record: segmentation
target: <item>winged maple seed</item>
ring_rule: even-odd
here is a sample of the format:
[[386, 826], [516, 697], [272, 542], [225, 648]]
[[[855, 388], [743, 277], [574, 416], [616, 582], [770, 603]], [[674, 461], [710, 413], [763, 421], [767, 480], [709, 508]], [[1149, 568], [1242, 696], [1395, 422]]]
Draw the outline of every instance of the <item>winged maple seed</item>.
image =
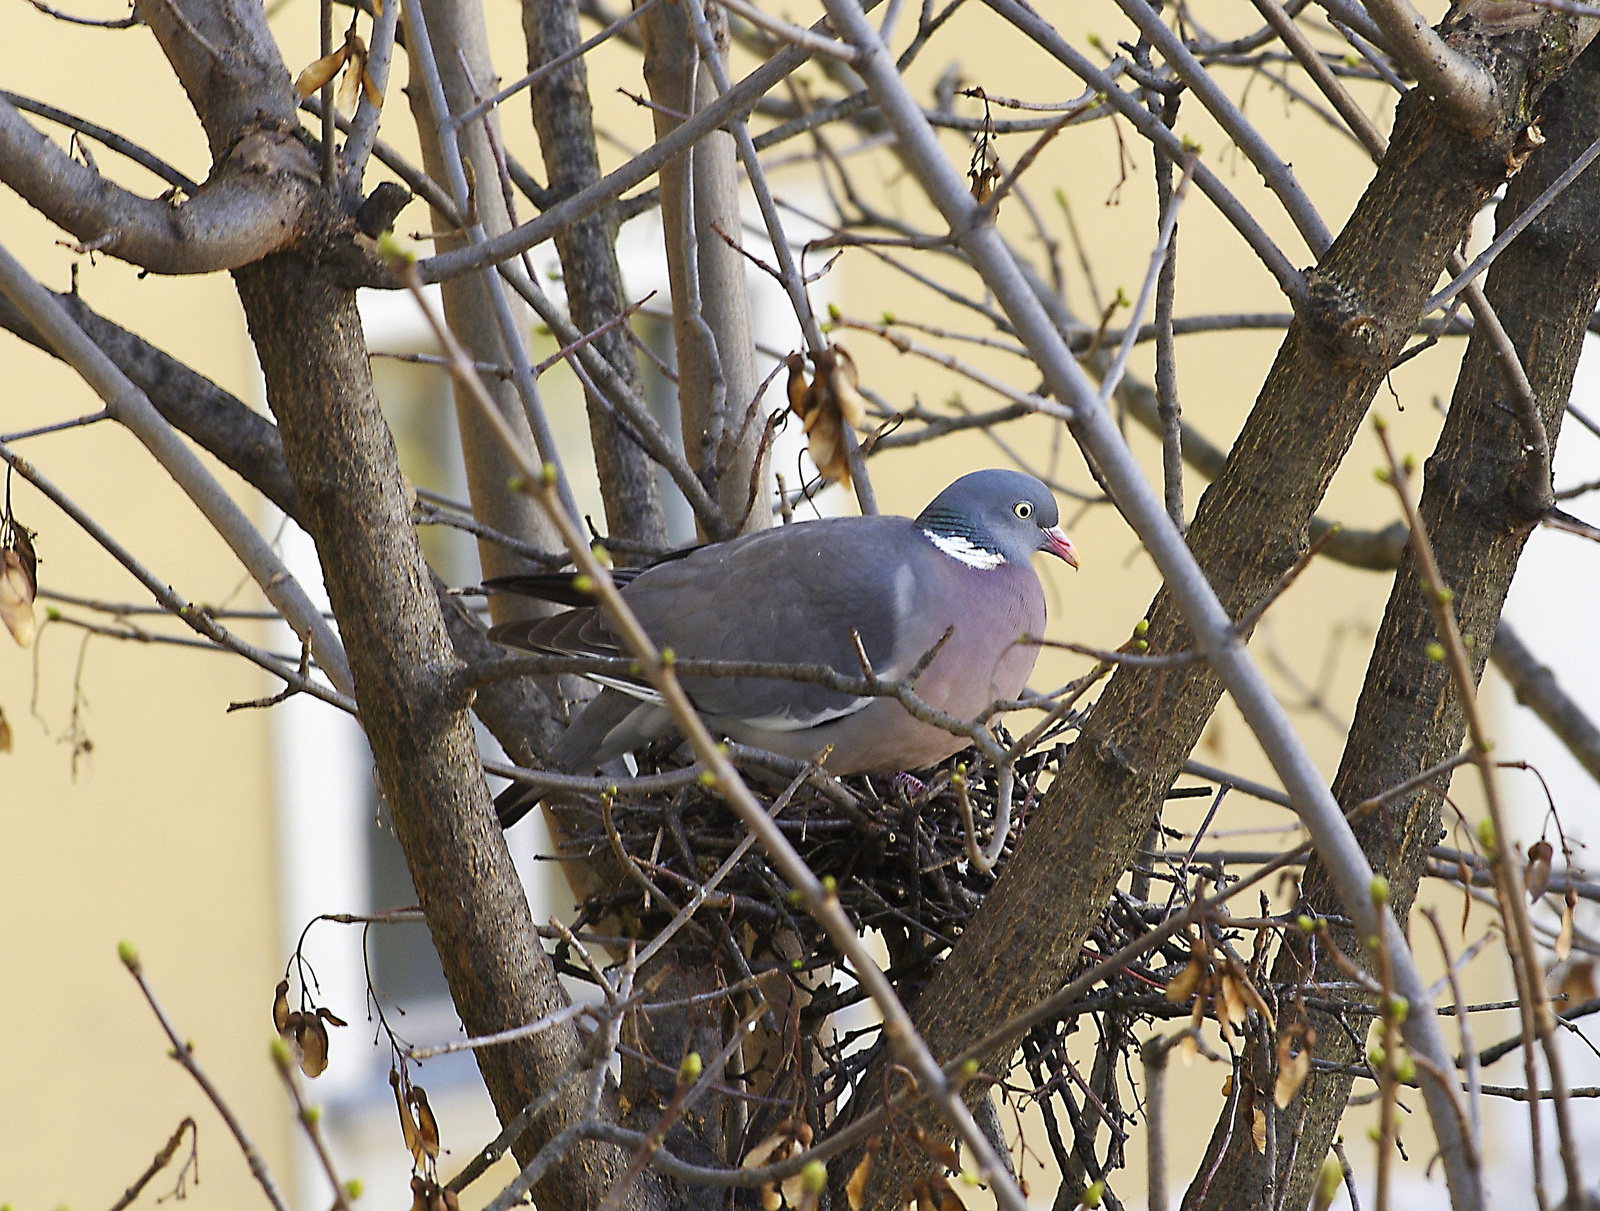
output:
[[383, 93], [370, 74], [368, 67], [369, 49], [352, 24], [347, 31], [344, 43], [329, 54], [314, 61], [301, 71], [295, 82], [296, 95], [303, 101], [329, 83], [342, 68], [347, 68], [336, 95], [336, 105], [342, 112], [352, 112], [361, 93], [378, 109], [383, 106]]
[[289, 980], [281, 980], [275, 991], [272, 1014], [274, 1025], [280, 1035], [294, 1043], [301, 1071], [309, 1078], [316, 1078], [326, 1069], [328, 1061], [329, 1040], [327, 1025], [342, 1027], [348, 1024], [324, 1007], [310, 1007], [302, 1011], [290, 1011], [288, 1001]]
[[411, 1211], [459, 1211], [459, 1200], [455, 1191], [440, 1186], [437, 1182], [414, 1174], [411, 1183], [413, 1194], [413, 1202]]
[[[389, 1080], [395, 1096], [404, 1142], [413, 1159], [414, 1169], [430, 1188], [429, 1200], [439, 1196], [440, 1192], [434, 1181], [436, 1177], [435, 1164], [440, 1151], [440, 1136], [438, 1126], [424, 1089], [412, 1083], [399, 1071], [391, 1067]], [[435, 1203], [425, 1202], [419, 1205], [433, 1208]]]
[[[785, 1160], [800, 1150], [809, 1147], [813, 1138], [812, 1127], [802, 1119], [791, 1117], [780, 1122], [775, 1131], [754, 1145], [744, 1159], [741, 1167], [747, 1169], [759, 1168]], [[766, 1183], [760, 1190], [763, 1211], [778, 1211], [787, 1203], [791, 1208], [800, 1206], [803, 1193], [805, 1170], [780, 1182]]]
[[849, 453], [844, 426], [861, 427], [866, 420], [866, 404], [858, 388], [858, 372], [852, 358], [842, 346], [834, 345], [825, 351], [811, 356], [815, 374], [807, 381], [804, 355], [792, 352], [786, 360], [788, 371], [787, 392], [791, 409], [802, 421], [812, 459], [825, 479], [850, 486]]
[[1535, 903], [1542, 898], [1548, 888], [1552, 870], [1553, 847], [1548, 841], [1540, 840], [1529, 847], [1524, 875], [1524, 881], [1530, 901]]
[[13, 742], [12, 732], [8, 722], [5, 717], [3, 709], [0, 709], [0, 752], [12, 752]]
[[16, 642], [24, 648], [30, 646], [37, 632], [34, 607], [36, 593], [37, 559], [32, 541], [35, 533], [22, 525], [9, 510], [0, 517], [0, 618]]
[[873, 1137], [867, 1142], [863, 1156], [852, 1172], [846, 1184], [845, 1191], [848, 1203], [851, 1211], [861, 1211], [864, 1202], [866, 1188], [876, 1157], [882, 1146], [882, 1137]]
[[1277, 1047], [1277, 1063], [1278, 1073], [1275, 1084], [1274, 1099], [1280, 1109], [1286, 1108], [1300, 1090], [1309, 1073], [1316, 1033], [1307, 1022], [1295, 1022], [1281, 1033]]

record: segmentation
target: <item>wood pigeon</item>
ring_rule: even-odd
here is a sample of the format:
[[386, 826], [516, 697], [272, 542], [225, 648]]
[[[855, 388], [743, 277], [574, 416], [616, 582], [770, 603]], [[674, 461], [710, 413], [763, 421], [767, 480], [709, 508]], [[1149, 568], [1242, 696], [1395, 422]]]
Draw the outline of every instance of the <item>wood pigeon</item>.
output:
[[[1058, 506], [1047, 486], [1032, 476], [1003, 468], [966, 474], [941, 492], [917, 517], [859, 516], [794, 523], [676, 554], [643, 569], [617, 569], [623, 596], [655, 643], [684, 658], [826, 665], [849, 677], [862, 674], [851, 631], [855, 629], [876, 674], [886, 680], [905, 676], [951, 627], [954, 631], [916, 682], [915, 692], [934, 707], [970, 719], [999, 699], [1015, 699], [1024, 689], [1039, 650], [1019, 637], [1044, 633], [1045, 597], [1030, 557], [1043, 549], [1078, 567], [1074, 547], [1058, 526]], [[931, 765], [966, 747], [970, 741], [913, 718], [892, 698], [853, 696], [808, 683], [774, 679], [683, 677], [683, 686], [712, 729], [736, 741], [806, 761], [833, 745], [826, 767], [834, 774], [908, 771]], [[605, 687], [572, 723], [553, 756], [564, 770], [588, 770], [674, 732], [669, 714], [647, 682], [594, 676]], [[624, 654], [599, 608], [589, 605], [544, 618], [494, 626], [489, 638], [507, 646], [545, 654], [612, 656]], [[568, 573], [500, 578], [485, 587], [572, 604], [583, 601]]]

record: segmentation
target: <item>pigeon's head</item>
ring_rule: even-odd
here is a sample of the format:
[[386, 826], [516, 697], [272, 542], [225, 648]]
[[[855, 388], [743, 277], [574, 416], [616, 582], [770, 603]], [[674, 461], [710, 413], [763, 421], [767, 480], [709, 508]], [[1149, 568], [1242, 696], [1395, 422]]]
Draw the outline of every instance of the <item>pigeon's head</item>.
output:
[[1003, 561], [1027, 565], [1035, 551], [1048, 551], [1077, 568], [1077, 558], [1071, 542], [1058, 527], [1059, 513], [1057, 503], [1047, 486], [1031, 475], [1006, 469], [990, 469], [966, 474], [941, 492], [916, 519], [917, 524], [941, 550], [975, 567], [992, 567]]

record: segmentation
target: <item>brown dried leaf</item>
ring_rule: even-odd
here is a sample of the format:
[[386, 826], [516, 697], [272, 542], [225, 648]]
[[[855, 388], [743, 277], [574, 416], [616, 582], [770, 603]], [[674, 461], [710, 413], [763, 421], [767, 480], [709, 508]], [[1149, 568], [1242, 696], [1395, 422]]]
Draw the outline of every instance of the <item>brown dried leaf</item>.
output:
[[295, 1037], [301, 1053], [300, 1066], [303, 1073], [309, 1078], [315, 1079], [326, 1069], [328, 1061], [329, 1038], [326, 1027], [320, 1019], [314, 1015], [302, 1014]]
[[852, 1172], [846, 1184], [845, 1191], [848, 1203], [851, 1211], [861, 1211], [866, 1188], [876, 1156], [882, 1146], [881, 1137], [874, 1137], [867, 1142], [863, 1157]]
[[826, 479], [849, 486], [848, 445], [845, 426], [864, 424], [866, 413], [865, 402], [857, 388], [857, 376], [853, 361], [842, 347], [836, 346], [813, 357], [815, 375], [808, 384], [803, 375], [804, 360], [800, 354], [792, 354], [786, 361], [789, 372], [787, 388], [791, 411], [801, 418], [812, 460]]
[[1265, 1021], [1272, 1030], [1277, 1030], [1274, 1016], [1266, 1003], [1247, 975], [1240, 973], [1237, 978], [1241, 993], [1247, 1007], [1256, 1011]]
[[1225, 1016], [1227, 1026], [1242, 1026], [1247, 1019], [1248, 1004], [1244, 991], [1243, 982], [1231, 971], [1223, 974], [1220, 980], [1224, 1012], [1218, 1015], [1220, 1022]]
[[1179, 1051], [1180, 1057], [1185, 1067], [1191, 1066], [1199, 1052], [1199, 1046], [1195, 1030], [1185, 1032], [1179, 1043]]
[[1275, 1085], [1274, 1100], [1278, 1108], [1285, 1109], [1298, 1093], [1309, 1073], [1315, 1032], [1293, 1029], [1280, 1036], [1277, 1049], [1277, 1062], [1278, 1072]]
[[1258, 1107], [1254, 1109], [1252, 1128], [1252, 1143], [1258, 1153], [1265, 1154], [1267, 1129], [1265, 1112]]
[[1555, 945], [1555, 952], [1558, 960], [1563, 961], [1569, 959], [1572, 949], [1574, 930], [1574, 907], [1570, 900], [1563, 905], [1560, 930]]
[[290, 985], [286, 978], [278, 984], [275, 993], [272, 1009], [272, 1016], [275, 1028], [280, 1035], [286, 1034], [289, 1022], [290, 1012], [287, 995]]
[[29, 532], [18, 524], [11, 524], [12, 542], [0, 550], [0, 618], [18, 645], [25, 648], [30, 646], [37, 632], [34, 605], [36, 590], [36, 563]]
[[791, 1142], [783, 1132], [774, 1132], [755, 1144], [746, 1155], [740, 1166], [747, 1169], [761, 1168], [784, 1157], [774, 1155], [780, 1147], [786, 1149], [784, 1156]]
[[[362, 89], [366, 99], [377, 109], [381, 109], [384, 102], [384, 96], [383, 92], [364, 63], [361, 71]], [[453, 1196], [454, 1192], [450, 1191], [446, 1193]]]
[[1553, 853], [1553, 848], [1548, 841], [1540, 840], [1529, 847], [1524, 876], [1524, 881], [1530, 901], [1536, 903], [1545, 893], [1550, 882]]
[[859, 376], [853, 358], [843, 346], [834, 343], [832, 350], [834, 355], [830, 386], [843, 419], [850, 426], [858, 428], [865, 424], [867, 413], [866, 400], [858, 390]]
[[338, 48], [329, 54], [312, 62], [300, 73], [295, 82], [295, 91], [298, 99], [305, 100], [331, 81], [345, 62], [349, 54], [348, 43]]
[[436, 1159], [440, 1150], [440, 1138], [437, 1123], [424, 1089], [419, 1086], [413, 1086], [410, 1091], [409, 1100], [416, 1111], [419, 1138], [426, 1156], [430, 1159]]
[[1563, 974], [1559, 991], [1567, 996], [1566, 1006], [1570, 1007], [1595, 998], [1600, 994], [1597, 990], [1595, 964], [1593, 959], [1586, 958], [1568, 965]]
[[791, 411], [803, 420], [808, 409], [808, 397], [809, 385], [805, 373], [805, 360], [802, 354], [795, 352], [789, 354], [784, 361], [788, 372], [786, 389]]
[[1192, 958], [1180, 973], [1168, 982], [1165, 992], [1165, 999], [1171, 1003], [1179, 1003], [1189, 998], [1199, 986], [1203, 973], [1203, 968], [1198, 958]]
[[353, 114], [358, 101], [365, 71], [364, 63], [358, 63], [352, 56], [352, 61], [345, 69], [335, 96], [335, 104], [338, 110], [348, 115]]
[[[391, 1068], [389, 1080], [394, 1093], [401, 1122], [404, 1142], [406, 1147], [413, 1157], [415, 1165], [421, 1165], [423, 1156], [423, 1149], [416, 1122], [404, 1096], [400, 1075], [395, 1069]], [[415, 1179], [412, 1186], [415, 1190]]]

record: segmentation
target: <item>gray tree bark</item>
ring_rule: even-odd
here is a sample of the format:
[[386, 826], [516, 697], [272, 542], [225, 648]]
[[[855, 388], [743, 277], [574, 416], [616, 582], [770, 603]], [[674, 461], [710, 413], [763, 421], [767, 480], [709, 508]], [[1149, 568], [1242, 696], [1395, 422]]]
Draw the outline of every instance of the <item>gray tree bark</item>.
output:
[[[1521, 551], [1550, 499], [1548, 468], [1530, 466], [1500, 365], [1489, 341], [1474, 332], [1434, 454], [1428, 459], [1420, 511], [1471, 650], [1475, 675], [1480, 676]], [[1465, 733], [1465, 718], [1447, 668], [1425, 656], [1437, 630], [1409, 547], [1400, 562], [1333, 791], [1347, 809], [1458, 753]], [[1552, 448], [1557, 438], [1589, 319], [1600, 296], [1600, 173], [1590, 168], [1535, 220], [1492, 266], [1486, 292], [1523, 359]], [[1335, 1074], [1312, 1074], [1296, 1100], [1277, 1114], [1276, 1139], [1299, 1139], [1297, 1152], [1280, 1142], [1275, 1175], [1239, 1132], [1206, 1191], [1193, 1185], [1183, 1205], [1208, 1211], [1264, 1206], [1269, 1176], [1283, 1192], [1283, 1207], [1303, 1206], [1338, 1127], [1354, 1078]], [[1512, 182], [1496, 216], [1503, 229], [1600, 135], [1600, 48], [1590, 47], [1564, 77], [1545, 91], [1539, 107], [1546, 143]], [[1429, 850], [1440, 838], [1445, 779], [1399, 799], [1354, 825], [1374, 869], [1388, 876], [1396, 915], [1410, 911]], [[1317, 1057], [1345, 1064], [1360, 1058], [1338, 1022], [1313, 1012]], [[1340, 913], [1322, 865], [1313, 857], [1303, 878], [1301, 910], [1326, 916]], [[1293, 984], [1309, 958], [1302, 947], [1284, 947], [1277, 957], [1271, 979]], [[1269, 1101], [1275, 1076], [1253, 1050], [1249, 1078]], [[1200, 1173], [1211, 1170], [1222, 1148], [1226, 1124], [1218, 1124]], [[1336, 928], [1334, 936], [1347, 955], [1366, 957], [1359, 940]], [[1325, 955], [1314, 978], [1336, 978]]]
[[[1312, 514], [1352, 441], [1392, 358], [1415, 327], [1422, 302], [1481, 204], [1507, 177], [1507, 155], [1519, 142], [1544, 85], [1564, 71], [1575, 52], [1571, 21], [1549, 18], [1500, 26], [1477, 18], [1448, 29], [1451, 42], [1494, 72], [1503, 108], [1500, 127], [1487, 135], [1464, 133], [1416, 89], [1400, 103], [1390, 150], [1341, 234], [1309, 277], [1310, 300], [1295, 318], [1221, 476], [1201, 498], [1187, 541], [1228, 611], [1237, 618], [1263, 597], [1301, 554]], [[1221, 695], [1222, 681], [1204, 664], [1179, 668], [1120, 667], [1106, 687], [997, 884], [914, 1008], [915, 1019], [936, 1056], [954, 1055], [993, 1026], [1059, 988], [1075, 961], [1082, 941], [1135, 852]], [[1147, 613], [1149, 650], [1174, 653], [1192, 647], [1192, 637], [1177, 604], [1162, 590]], [[874, 1176], [876, 1206], [888, 1206], [917, 1161], [900, 1152]], [[996, 1055], [984, 1069], [1000, 1071], [1006, 1057]], [[929, 1131], [948, 1130], [929, 1117]]]
[[[534, 121], [548, 178], [547, 191], [553, 202], [566, 198], [593, 184], [600, 176], [586, 65], [581, 55], [560, 70], [546, 76], [530, 89]], [[656, 469], [643, 450], [622, 430], [605, 401], [586, 391], [590, 431], [610, 533], [663, 548], [668, 542]], [[616, 225], [610, 208], [572, 225], [556, 238], [570, 318], [581, 331], [592, 331], [622, 312], [627, 304], [615, 248]], [[562, 55], [582, 41], [578, 5], [571, 0], [523, 0], [522, 15], [530, 71]], [[594, 347], [618, 372], [635, 396], [644, 398], [643, 382], [629, 335], [618, 328], [595, 339]]]
[[[744, 257], [723, 238], [742, 242], [737, 155], [732, 135], [718, 129], [699, 142], [688, 156], [672, 160], [660, 170], [662, 216], [671, 290], [682, 427], [687, 458], [720, 504], [728, 534], [771, 526], [762, 467], [754, 507], [750, 507], [751, 481], [762, 431], [762, 417], [744, 425], [759, 382], [756, 373]], [[709, 71], [697, 67], [698, 53], [686, 17], [675, 4], [660, 4], [640, 19], [645, 53], [645, 77], [652, 101], [656, 138], [665, 137], [687, 115], [717, 99]], [[712, 6], [706, 14], [726, 58], [727, 26], [722, 11]]]
[[[455, 385], [456, 414], [474, 515], [492, 527], [546, 550], [560, 550], [560, 540], [533, 500], [508, 488], [517, 471], [463, 387]], [[492, 87], [494, 79], [479, 0], [446, 3], [424, 0], [423, 8], [447, 102], [453, 113], [463, 112], [475, 102], [474, 83], [479, 91]], [[446, 321], [473, 359], [503, 365], [510, 363], [483, 276], [472, 272], [441, 285]], [[457, 131], [461, 155], [471, 174], [474, 206], [490, 237], [510, 229], [510, 219], [499, 183], [499, 171], [482, 122], [475, 122]], [[425, 170], [437, 181], [449, 180], [426, 90], [418, 83], [407, 89], [419, 134]], [[532, 450], [535, 442], [517, 388], [507, 379], [491, 377], [484, 383], [513, 432]], [[526, 560], [485, 538], [477, 544], [484, 578], [536, 571]], [[539, 614], [538, 604], [506, 593], [489, 597], [490, 616], [497, 622]], [[432, 212], [435, 247], [444, 252], [464, 245], [467, 239], [450, 217]], [[410, 79], [420, 80], [414, 39], [407, 44], [413, 61]], [[474, 77], [469, 81], [462, 58]]]

